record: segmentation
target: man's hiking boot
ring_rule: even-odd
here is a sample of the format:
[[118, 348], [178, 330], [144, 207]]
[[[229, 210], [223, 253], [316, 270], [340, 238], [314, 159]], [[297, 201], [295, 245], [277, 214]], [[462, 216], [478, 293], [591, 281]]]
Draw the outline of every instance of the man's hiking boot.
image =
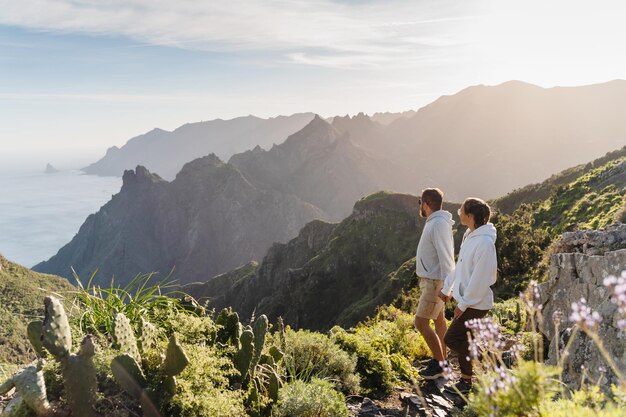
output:
[[466, 396], [472, 391], [472, 383], [465, 380], [465, 379], [461, 378], [456, 384], [449, 384], [444, 387], [444, 391], [455, 395], [459, 395], [459, 393]]
[[437, 379], [444, 376], [444, 370], [436, 359], [431, 359], [431, 360], [424, 369], [420, 370], [419, 374], [423, 379], [431, 380]]

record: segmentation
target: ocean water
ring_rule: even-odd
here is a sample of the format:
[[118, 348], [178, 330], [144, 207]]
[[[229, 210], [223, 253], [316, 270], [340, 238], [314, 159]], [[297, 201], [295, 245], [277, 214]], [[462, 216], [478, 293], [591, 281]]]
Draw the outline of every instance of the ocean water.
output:
[[122, 183], [121, 178], [86, 175], [79, 171], [63, 171], [54, 174], [32, 173], [0, 173], [0, 253], [9, 260], [29, 267], [48, 259], [73, 238], [88, 215], [95, 212], [120, 190]]

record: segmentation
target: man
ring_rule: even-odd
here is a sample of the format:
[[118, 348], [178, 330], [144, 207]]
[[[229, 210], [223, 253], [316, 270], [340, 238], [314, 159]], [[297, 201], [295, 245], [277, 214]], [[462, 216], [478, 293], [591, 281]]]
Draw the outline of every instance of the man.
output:
[[[447, 326], [444, 314], [445, 304], [439, 295], [446, 277], [454, 268], [454, 248], [452, 228], [453, 222], [451, 213], [442, 210], [443, 192], [436, 188], [429, 188], [422, 191], [420, 202], [420, 216], [427, 218], [417, 249], [416, 258], [416, 273], [419, 278], [419, 282], [421, 293], [416, 313], [415, 324], [416, 329], [420, 332], [432, 353], [432, 357], [420, 372], [421, 376], [426, 379], [435, 379], [443, 376], [443, 370], [439, 363], [447, 360], [447, 348], [444, 342]], [[430, 320], [434, 320], [435, 332], [430, 326]]]

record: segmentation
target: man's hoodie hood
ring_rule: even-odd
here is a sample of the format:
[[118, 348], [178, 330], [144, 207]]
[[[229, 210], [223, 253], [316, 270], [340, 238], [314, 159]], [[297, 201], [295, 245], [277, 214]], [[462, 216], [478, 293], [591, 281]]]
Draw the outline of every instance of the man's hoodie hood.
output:
[[440, 218], [444, 220], [450, 224], [451, 226], [455, 223], [450, 212], [443, 210], [439, 210], [434, 212], [427, 218], [427, 222], [437, 218]]
[[497, 237], [497, 233], [496, 229], [492, 223], [488, 223], [476, 229], [467, 236], [469, 238], [473, 238], [479, 236], [486, 236], [490, 238], [495, 243]]

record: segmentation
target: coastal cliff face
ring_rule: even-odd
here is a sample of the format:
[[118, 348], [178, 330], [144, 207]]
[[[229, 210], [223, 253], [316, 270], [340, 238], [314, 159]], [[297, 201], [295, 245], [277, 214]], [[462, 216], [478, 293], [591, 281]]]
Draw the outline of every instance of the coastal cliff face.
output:
[[117, 285], [123, 285], [140, 273], [159, 272], [158, 278], [163, 278], [173, 270], [171, 277], [182, 283], [205, 280], [212, 276], [232, 269], [252, 259], [260, 259], [274, 241], [286, 241], [296, 235], [302, 226], [314, 218], [324, 218], [324, 214], [318, 209], [294, 196], [256, 187], [246, 180], [236, 168], [212, 155], [189, 162], [170, 184], [143, 167], [124, 173], [122, 190], [97, 213], [89, 216], [75, 237], [51, 259], [35, 266], [35, 270], [69, 277], [73, 266], [80, 278], [86, 278], [99, 268], [94, 284], [108, 286], [113, 275]]
[[[626, 334], [618, 328], [619, 313], [615, 304], [611, 301], [609, 291], [602, 283], [607, 276], [619, 276], [626, 268], [626, 224], [617, 223], [602, 230], [577, 231], [565, 233], [555, 247], [556, 252], [551, 258], [548, 281], [540, 285], [541, 300], [543, 305], [544, 325], [544, 333], [551, 342], [549, 353], [549, 363], [556, 363], [557, 357], [556, 348], [563, 349], [571, 334], [571, 324], [566, 321], [571, 309], [571, 304], [584, 298], [591, 309], [596, 311], [603, 317], [598, 332], [605, 347], [623, 373], [626, 372]], [[594, 342], [585, 334], [580, 333], [572, 343], [569, 360], [565, 362], [563, 379], [567, 384], [576, 387], [580, 384], [582, 366], [588, 375], [594, 382], [600, 378], [603, 386], [609, 386], [617, 381]], [[553, 315], [556, 310], [563, 312], [563, 322], [559, 327], [559, 332], [556, 336]]]

